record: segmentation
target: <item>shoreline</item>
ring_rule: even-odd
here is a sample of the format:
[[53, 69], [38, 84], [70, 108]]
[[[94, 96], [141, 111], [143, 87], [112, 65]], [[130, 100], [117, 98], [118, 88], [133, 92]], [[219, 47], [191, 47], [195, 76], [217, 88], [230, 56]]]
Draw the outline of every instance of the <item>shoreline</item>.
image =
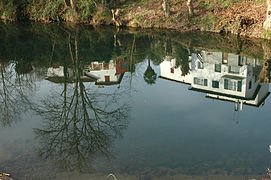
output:
[[271, 39], [271, 32], [263, 29], [263, 25], [266, 18], [266, 5], [265, 1], [260, 2], [252, 1], [243, 1], [226, 5], [214, 3], [212, 4], [206, 4], [205, 1], [199, 1], [195, 2], [193, 16], [188, 13], [186, 2], [181, 2], [172, 0], [169, 9], [169, 14], [167, 17], [163, 10], [161, 2], [156, 0], [144, 0], [146, 1], [134, 2], [125, 2], [113, 8], [100, 5], [94, 12], [85, 17], [79, 12], [76, 12], [76, 17], [65, 11], [71, 12], [71, 9], [65, 10], [64, 14], [60, 14], [60, 12], [55, 12], [55, 15], [39, 16], [28, 9], [27, 10], [27, 17], [19, 17], [6, 16], [0, 13], [1, 20], [4, 22], [13, 21], [26, 21], [48, 23], [57, 22], [97, 26], [104, 25], [111, 25], [117, 27], [127, 27], [147, 29], [172, 30], [182, 32], [194, 32], [192, 31], [219, 33], [229, 33], [239, 36], [255, 38]]

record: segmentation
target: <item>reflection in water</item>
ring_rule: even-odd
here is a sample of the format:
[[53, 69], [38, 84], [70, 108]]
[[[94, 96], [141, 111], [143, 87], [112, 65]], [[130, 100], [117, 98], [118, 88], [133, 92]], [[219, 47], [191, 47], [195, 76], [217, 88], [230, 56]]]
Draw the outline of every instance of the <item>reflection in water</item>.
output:
[[0, 127], [10, 126], [14, 121], [18, 121], [20, 119], [20, 115], [26, 111], [30, 107], [29, 96], [34, 91], [36, 86], [35, 82], [37, 79], [36, 74], [31, 73], [25, 74], [23, 73], [25, 69], [24, 67], [19, 67], [19, 65], [11, 62], [9, 63], [1, 63], [0, 66], [0, 74], [1, 72], [0, 81]]
[[[124, 104], [122, 106], [120, 100], [121, 94], [116, 93], [106, 94], [95, 92], [92, 89], [85, 86], [84, 82], [96, 82], [97, 85], [111, 84], [120, 83], [120, 78], [127, 70], [125, 62], [120, 61], [110, 62], [107, 67], [102, 63], [93, 63], [89, 66], [85, 66], [83, 71], [78, 57], [77, 42], [75, 38], [75, 55], [71, 57], [73, 66], [70, 68], [66, 66], [57, 66], [48, 68], [47, 76], [47, 80], [56, 83], [61, 83], [62, 91], [54, 90], [36, 109], [37, 113], [44, 118], [44, 127], [35, 129], [36, 134], [42, 142], [41, 155], [47, 158], [55, 160], [61, 169], [72, 170], [76, 169], [81, 171], [88, 170], [91, 166], [92, 162], [97, 154], [110, 157], [110, 146], [113, 140], [122, 135], [122, 130], [127, 127], [128, 106]], [[72, 82], [72, 87], [68, 85]]]
[[[1, 48], [0, 120], [1, 126], [5, 127], [20, 119], [20, 115], [28, 109], [33, 110], [38, 116], [36, 121], [41, 121], [26, 130], [31, 131], [33, 127], [39, 144], [40, 153], [44, 159], [57, 165], [56, 172], [70, 170], [88, 171], [96, 165], [99, 158], [117, 156], [122, 162], [115, 165], [125, 173], [136, 172], [146, 168], [158, 169], [162, 167], [175, 169], [171, 172], [199, 175], [231, 173], [235, 171], [239, 175], [262, 172], [264, 168], [260, 167], [263, 163], [257, 161], [264, 161], [257, 148], [267, 142], [260, 142], [251, 149], [257, 153], [251, 154], [249, 147], [253, 137], [239, 126], [235, 129], [224, 121], [222, 116], [215, 113], [228, 112], [228, 107], [223, 105], [213, 111], [213, 116], [209, 115], [207, 109], [197, 104], [202, 103], [192, 91], [205, 93], [207, 98], [233, 102], [235, 111], [243, 110], [243, 105], [262, 106], [269, 94], [270, 69], [269, 62], [271, 52], [265, 43], [254, 40], [203, 34], [184, 34], [164, 32], [139, 32], [128, 30], [115, 31], [108, 29], [75, 28], [62, 25], [42, 25], [34, 24], [16, 28], [0, 24], [2, 36], [0, 36]], [[250, 127], [255, 123], [251, 119], [246, 128], [257, 132], [254, 138], [267, 140], [269, 129], [260, 130], [265, 122], [260, 122], [259, 128]], [[160, 65], [160, 78], [191, 85], [188, 90], [182, 90], [163, 84], [157, 77]], [[31, 158], [38, 159], [32, 147], [34, 140], [28, 139]], [[198, 121], [197, 113], [191, 113], [193, 107], [199, 109], [201, 121]], [[19, 167], [11, 163], [17, 160], [11, 159], [10, 167], [14, 167], [17, 174]], [[164, 99], [165, 91], [168, 98], [174, 96], [170, 104]], [[134, 152], [130, 151], [135, 151], [135, 156], [126, 162], [125, 157], [130, 157]], [[184, 102], [178, 102], [175, 96], [184, 98]], [[243, 147], [231, 139], [243, 141]], [[118, 138], [124, 133], [125, 128], [124, 142]], [[113, 146], [114, 143], [121, 144], [119, 149]], [[38, 81], [42, 81], [41, 88], [37, 88]], [[229, 131], [234, 134], [235, 138], [230, 138]], [[38, 92], [37, 97], [33, 97], [33, 92]], [[245, 114], [252, 115], [245, 108]], [[134, 120], [128, 128], [128, 121]], [[167, 174], [161, 170], [155, 173]], [[0, 168], [5, 164], [0, 160]], [[223, 120], [215, 121], [216, 116]], [[20, 125], [30, 122], [25, 120]], [[266, 117], [264, 113], [258, 116]], [[236, 149], [230, 149], [233, 144]]]
[[235, 111], [238, 111], [240, 105], [240, 110], [243, 110], [243, 104], [257, 106], [263, 105], [265, 100], [270, 93], [268, 83], [260, 83], [259, 79], [259, 75], [262, 68], [262, 61], [255, 59], [227, 53], [202, 51], [198, 53], [192, 53], [189, 62], [190, 70], [188, 74], [183, 74], [180, 66], [176, 66], [176, 59], [168, 56], [165, 59], [160, 65], [161, 74], [161, 78], [172, 80], [191, 85], [190, 90], [206, 93], [206, 97], [209, 98], [234, 102], [235, 106]]
[[110, 60], [109, 63], [99, 62], [96, 61], [91, 63], [92, 64], [84, 67], [84, 72], [86, 76], [90, 77], [95, 79], [95, 85], [97, 85], [100, 87], [108, 86], [113, 85], [117, 85], [119, 88], [122, 79], [124, 75], [124, 73], [128, 71], [128, 61], [126, 61], [123, 59], [119, 59], [115, 60]]
[[155, 72], [152, 68], [150, 64], [150, 60], [148, 57], [148, 65], [146, 70], [144, 74], [144, 79], [146, 83], [150, 85], [155, 84], [156, 78], [157, 78], [157, 74]]

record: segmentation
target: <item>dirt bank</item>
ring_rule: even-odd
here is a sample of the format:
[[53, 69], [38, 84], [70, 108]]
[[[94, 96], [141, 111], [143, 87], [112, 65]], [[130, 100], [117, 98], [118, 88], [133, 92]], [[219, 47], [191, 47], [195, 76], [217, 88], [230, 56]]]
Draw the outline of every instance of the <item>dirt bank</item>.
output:
[[123, 5], [119, 7], [120, 11], [116, 19], [124, 26], [147, 28], [155, 28], [172, 29], [180, 31], [188, 31], [195, 30], [217, 32], [227, 32], [244, 36], [262, 38], [267, 38], [266, 32], [263, 29], [263, 24], [265, 20], [266, 12], [266, 3], [264, 2], [244, 1], [227, 5], [215, 4], [205, 4], [205, 1], [197, 1], [194, 5], [195, 8], [193, 16], [189, 16], [186, 1], [182, 1], [172, 0], [170, 4], [170, 17], [165, 17], [162, 7], [161, 1], [151, 0], [142, 3], [134, 3]]
[[193, 0], [193, 15], [189, 14], [187, 4], [187, 0], [168, 0], [169, 4], [169, 16], [165, 16], [162, 6], [162, 0], [114, 0], [115, 3], [101, 4], [82, 4], [82, 2], [77, 2], [77, 6], [73, 8], [69, 6], [61, 1], [52, 2], [48, 4], [32, 3], [29, 0], [27, 5], [12, 4], [12, 8], [0, 2], [0, 16], [3, 21], [27, 20], [36, 21], [41, 21], [47, 23], [59, 21], [78, 23], [97, 25], [108, 24], [119, 26], [126, 26], [140, 28], [148, 28], [171, 29], [182, 31], [196, 31], [227, 32], [244, 36], [271, 39], [271, 32], [263, 30], [263, 26], [266, 16], [267, 5], [265, 0], [253, 0], [249, 1], [243, 0], [210, 0], [206, 1], [202, 0]]

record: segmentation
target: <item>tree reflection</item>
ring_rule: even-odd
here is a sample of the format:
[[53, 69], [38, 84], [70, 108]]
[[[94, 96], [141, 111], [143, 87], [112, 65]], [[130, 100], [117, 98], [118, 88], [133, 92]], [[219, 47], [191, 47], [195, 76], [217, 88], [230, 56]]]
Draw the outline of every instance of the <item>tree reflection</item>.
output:
[[18, 120], [19, 120], [21, 114], [25, 112], [28, 108], [28, 106], [30, 103], [28, 98], [28, 94], [32, 92], [32, 91], [35, 87], [32, 77], [30, 75], [28, 76], [18, 75], [20, 74], [16, 72], [15, 63], [10, 63], [12, 62], [6, 63], [2, 62], [0, 65], [0, 74], [1, 72], [0, 79], [0, 115], [1, 113], [0, 120], [0, 126], [4, 127], [9, 126], [14, 122]]
[[127, 120], [128, 108], [127, 104], [119, 105], [120, 101], [120, 94], [106, 94], [94, 92], [83, 84], [82, 73], [82, 65], [78, 57], [78, 43], [76, 35], [73, 42], [70, 38], [69, 43], [69, 50], [72, 61], [72, 67], [74, 74], [72, 78], [73, 85], [68, 84], [70, 81], [67, 71], [67, 65], [64, 66], [64, 75], [63, 90], [61, 93], [54, 91], [50, 96], [43, 100], [41, 104], [34, 110], [45, 119], [43, 128], [34, 130], [37, 136], [41, 141], [42, 145], [40, 152], [42, 157], [55, 160], [59, 168], [66, 170], [75, 170], [83, 171], [91, 167], [91, 163], [95, 158], [97, 154], [101, 154], [106, 157], [110, 157], [110, 146], [113, 140], [121, 135], [122, 130], [126, 128], [128, 123]]
[[176, 67], [180, 67], [182, 72], [182, 76], [184, 76], [188, 74], [190, 70], [189, 65], [189, 54], [188, 50], [184, 47], [180, 45], [176, 45], [175, 48], [176, 63]]
[[146, 70], [144, 74], [144, 79], [146, 83], [150, 85], [155, 84], [156, 78], [157, 78], [157, 74], [155, 72], [152, 68], [150, 64], [150, 60], [148, 57], [148, 65]]

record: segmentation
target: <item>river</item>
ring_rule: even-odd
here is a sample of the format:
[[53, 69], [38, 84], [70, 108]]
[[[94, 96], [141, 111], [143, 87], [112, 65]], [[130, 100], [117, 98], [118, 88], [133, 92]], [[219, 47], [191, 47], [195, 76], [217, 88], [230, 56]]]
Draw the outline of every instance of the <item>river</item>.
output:
[[271, 141], [271, 124], [269, 88], [270, 75], [269, 58], [271, 50], [270, 42], [264, 40], [250, 39], [228, 35], [221, 35], [205, 33], [181, 33], [177, 32], [135, 29], [117, 29], [110, 27], [77, 26], [60, 24], [42, 24], [38, 23], [14, 24], [0, 24], [0, 115], [0, 172], [10, 173], [14, 179], [32, 179], [36, 180], [53, 179], [115, 179], [144, 179], [257, 179], [268, 177], [266, 169], [271, 166], [271, 154], [269, 148]]

